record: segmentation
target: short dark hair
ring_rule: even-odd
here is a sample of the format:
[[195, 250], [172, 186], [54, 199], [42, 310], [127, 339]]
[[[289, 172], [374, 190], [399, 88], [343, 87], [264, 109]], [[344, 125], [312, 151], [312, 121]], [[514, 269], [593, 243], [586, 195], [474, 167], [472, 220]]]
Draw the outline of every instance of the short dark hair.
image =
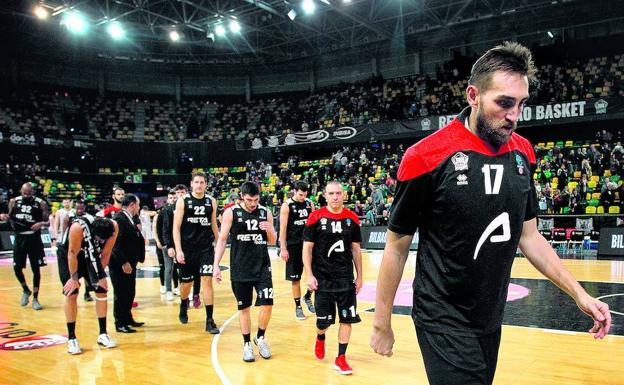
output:
[[308, 192], [308, 185], [306, 182], [302, 181], [299, 181], [295, 183], [295, 190], [303, 191], [304, 192]]
[[114, 231], [114, 226], [112, 220], [105, 218], [101, 218], [97, 217], [91, 225], [91, 233], [97, 236], [102, 239], [109, 239], [113, 235]]
[[173, 188], [168, 190], [168, 195], [175, 195], [176, 193], [176, 189]]
[[260, 195], [261, 190], [259, 185], [253, 182], [248, 181], [243, 183], [240, 187], [240, 192], [241, 196], [245, 195], [254, 196]]
[[114, 195], [118, 190], [125, 191], [122, 187], [116, 186], [114, 186], [112, 190], [112, 194]]
[[125, 194], [123, 198], [121, 203], [122, 207], [128, 207], [130, 204], [139, 202], [138, 201], [138, 197], [136, 195], [128, 193], [129, 194]]
[[188, 187], [186, 185], [182, 184], [179, 184], [175, 186], [175, 191], [178, 191], [183, 190], [188, 191]]
[[483, 90], [488, 90], [491, 78], [494, 73], [498, 71], [508, 72], [521, 74], [527, 76], [530, 83], [535, 83], [535, 75], [537, 71], [532, 58], [532, 55], [529, 49], [519, 43], [506, 41], [502, 44], [490, 49], [478, 59], [473, 65], [468, 84], [474, 85]]
[[79, 199], [75, 201], [74, 204], [75, 205], [76, 205], [80, 204], [85, 205], [85, 201], [81, 199]]
[[192, 173], [192, 177], [191, 180], [193, 180], [197, 177], [202, 177], [206, 182], [207, 180], [207, 175], [203, 172], [199, 171], [195, 171]]

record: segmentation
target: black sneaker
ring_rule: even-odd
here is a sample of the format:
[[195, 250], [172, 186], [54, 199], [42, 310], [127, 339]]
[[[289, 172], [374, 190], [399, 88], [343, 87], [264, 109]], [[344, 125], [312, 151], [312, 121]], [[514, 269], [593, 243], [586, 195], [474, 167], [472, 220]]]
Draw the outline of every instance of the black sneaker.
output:
[[93, 298], [87, 291], [84, 295], [84, 301], [88, 302], [92, 302], [93, 300]]
[[211, 334], [215, 335], [220, 333], [220, 331], [216, 325], [213, 319], [207, 319], [206, 321], [206, 325], [205, 330]]

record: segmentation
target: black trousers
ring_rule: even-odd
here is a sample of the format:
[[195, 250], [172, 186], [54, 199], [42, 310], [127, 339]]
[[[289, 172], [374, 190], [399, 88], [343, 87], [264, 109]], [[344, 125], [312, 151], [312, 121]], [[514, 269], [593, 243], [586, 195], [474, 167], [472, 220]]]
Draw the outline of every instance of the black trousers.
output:
[[159, 265], [159, 276], [160, 284], [161, 286], [165, 286], [164, 276], [165, 272], [164, 256], [162, 248], [156, 247], [156, 253]]
[[109, 270], [110, 276], [114, 291], [114, 310], [115, 326], [121, 326], [128, 325], [133, 319], [131, 311], [136, 292], [136, 265], [132, 265], [133, 271], [129, 274], [124, 273], [121, 267], [115, 264], [109, 264]]

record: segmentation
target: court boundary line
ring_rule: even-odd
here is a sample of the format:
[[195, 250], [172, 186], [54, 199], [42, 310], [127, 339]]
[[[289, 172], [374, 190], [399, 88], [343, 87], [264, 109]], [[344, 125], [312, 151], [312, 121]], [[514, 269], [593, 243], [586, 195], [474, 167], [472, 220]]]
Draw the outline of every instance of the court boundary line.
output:
[[[218, 357], [218, 342], [222, 333], [231, 321], [232, 321], [239, 315], [240, 311], [236, 311], [233, 315], [224, 322], [219, 330], [220, 330], [220, 334], [216, 335], [215, 336], [212, 341], [211, 348], [211, 361], [216, 372], [223, 385], [232, 385], [232, 384], [227, 377], [220, 364]], [[291, 293], [293, 292], [284, 292], [273, 296], [274, 298]]]

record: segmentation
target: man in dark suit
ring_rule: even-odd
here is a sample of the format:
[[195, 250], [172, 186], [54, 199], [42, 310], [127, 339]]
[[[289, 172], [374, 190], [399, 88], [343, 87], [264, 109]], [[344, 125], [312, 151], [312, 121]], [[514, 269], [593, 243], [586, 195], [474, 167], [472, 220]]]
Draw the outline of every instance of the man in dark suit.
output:
[[110, 277], [114, 290], [114, 312], [116, 331], [124, 333], [133, 333], [137, 331], [133, 327], [142, 327], [144, 323], [135, 321], [132, 316], [131, 311], [135, 295], [136, 283], [136, 264], [144, 261], [145, 256], [144, 247], [144, 240], [134, 218], [138, 215], [140, 208], [140, 201], [135, 194], [125, 194], [122, 201], [122, 210], [114, 214], [114, 218], [119, 228], [119, 234], [113, 250], [109, 268]]

